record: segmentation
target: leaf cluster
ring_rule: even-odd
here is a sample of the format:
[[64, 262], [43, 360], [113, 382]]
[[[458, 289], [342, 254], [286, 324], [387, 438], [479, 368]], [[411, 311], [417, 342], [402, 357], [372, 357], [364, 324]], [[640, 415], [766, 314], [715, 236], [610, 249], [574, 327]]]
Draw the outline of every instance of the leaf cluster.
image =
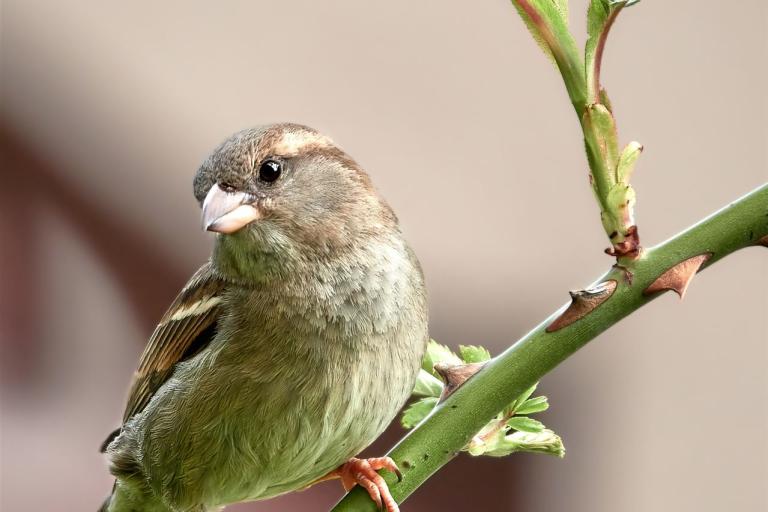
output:
[[[565, 452], [561, 438], [539, 421], [529, 416], [545, 411], [550, 407], [546, 396], [532, 396], [538, 385], [534, 384], [501, 411], [482, 429], [477, 433], [463, 450], [473, 455], [504, 456], [516, 452], [546, 453], [562, 457]], [[407, 429], [414, 428], [422, 421], [438, 406], [444, 385], [434, 367], [436, 364], [445, 363], [452, 365], [484, 363], [491, 359], [491, 353], [484, 347], [472, 345], [460, 345], [457, 354], [445, 346], [430, 340], [413, 393], [416, 400], [406, 408], [401, 418], [401, 425]]]

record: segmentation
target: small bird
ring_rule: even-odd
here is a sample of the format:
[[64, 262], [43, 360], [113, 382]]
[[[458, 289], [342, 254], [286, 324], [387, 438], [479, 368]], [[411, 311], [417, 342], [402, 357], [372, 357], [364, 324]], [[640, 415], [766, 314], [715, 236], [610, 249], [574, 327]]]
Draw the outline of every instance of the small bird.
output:
[[201, 165], [194, 179], [194, 195], [202, 206], [203, 228], [216, 233], [212, 257], [190, 279], [155, 328], [144, 351], [132, 383], [121, 426], [102, 445], [116, 482], [101, 510], [111, 512], [205, 512], [238, 502], [266, 499], [338, 477], [347, 489], [360, 484], [379, 506], [390, 512], [399, 510], [378, 470], [400, 471], [390, 458], [358, 459], [353, 457], [379, 437], [412, 392], [427, 342], [427, 310], [425, 286], [420, 264], [404, 239], [394, 212], [373, 187], [369, 176], [329, 138], [308, 127], [295, 124], [277, 124], [238, 132], [221, 144]]

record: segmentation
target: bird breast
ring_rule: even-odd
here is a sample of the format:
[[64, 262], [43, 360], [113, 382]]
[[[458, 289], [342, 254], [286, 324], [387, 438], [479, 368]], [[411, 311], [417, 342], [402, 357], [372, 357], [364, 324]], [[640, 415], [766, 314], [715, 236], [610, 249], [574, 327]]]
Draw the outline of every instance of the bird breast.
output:
[[[313, 279], [305, 279], [301, 285], [254, 289], [232, 289], [224, 299], [229, 311], [220, 321], [218, 331], [208, 350], [179, 367], [169, 386], [177, 388], [153, 405], [160, 410], [150, 430], [150, 437], [177, 436], [176, 446], [147, 441], [169, 453], [152, 455], [152, 459], [178, 466], [173, 471], [187, 476], [183, 485], [201, 490], [205, 503], [220, 504], [271, 497], [306, 486], [360, 452], [381, 434], [411, 393], [426, 343], [426, 308], [421, 274], [404, 243], [365, 246], [366, 265], [345, 261], [317, 266]], [[188, 425], [184, 432], [163, 432], [177, 425]], [[189, 495], [188, 491], [170, 489], [165, 495]], [[200, 465], [217, 467], [216, 471], [196, 471]], [[188, 461], [183, 454], [195, 454]]]

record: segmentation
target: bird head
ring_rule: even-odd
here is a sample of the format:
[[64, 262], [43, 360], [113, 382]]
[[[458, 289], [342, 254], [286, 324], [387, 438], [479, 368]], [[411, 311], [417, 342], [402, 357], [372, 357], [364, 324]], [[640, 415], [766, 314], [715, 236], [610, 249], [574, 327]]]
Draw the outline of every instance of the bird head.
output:
[[264, 277], [272, 272], [290, 271], [298, 262], [337, 256], [366, 238], [398, 230], [397, 220], [389, 207], [375, 191], [367, 174], [345, 153], [328, 138], [308, 127], [294, 124], [278, 124], [240, 131], [224, 141], [203, 163], [195, 176], [194, 192], [203, 209], [203, 228], [218, 233], [213, 260], [222, 272], [241, 277]]

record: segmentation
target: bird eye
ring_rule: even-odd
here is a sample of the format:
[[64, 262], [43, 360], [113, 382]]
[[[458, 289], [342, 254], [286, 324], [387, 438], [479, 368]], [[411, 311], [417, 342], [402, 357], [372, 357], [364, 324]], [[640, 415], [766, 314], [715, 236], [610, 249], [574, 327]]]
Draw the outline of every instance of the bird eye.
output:
[[259, 171], [259, 179], [262, 181], [271, 183], [277, 180], [281, 174], [282, 170], [282, 166], [281, 163], [273, 160], [265, 160], [261, 165]]

